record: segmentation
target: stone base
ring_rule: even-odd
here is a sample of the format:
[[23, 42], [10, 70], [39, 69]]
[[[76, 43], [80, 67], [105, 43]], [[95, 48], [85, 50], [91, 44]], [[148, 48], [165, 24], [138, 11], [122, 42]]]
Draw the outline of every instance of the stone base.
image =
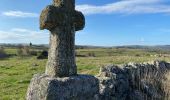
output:
[[98, 79], [95, 78], [95, 77], [87, 75], [81, 75], [68, 77], [62, 78], [52, 78], [44, 74], [36, 74], [31, 81], [30, 85], [27, 92], [27, 100], [95, 100], [97, 96], [99, 90], [99, 86]]

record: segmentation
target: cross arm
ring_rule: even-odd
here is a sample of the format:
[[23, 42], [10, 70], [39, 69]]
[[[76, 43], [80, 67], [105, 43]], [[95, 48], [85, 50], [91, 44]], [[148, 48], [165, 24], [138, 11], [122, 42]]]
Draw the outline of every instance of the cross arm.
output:
[[46, 29], [50, 30], [58, 26], [62, 26], [66, 23], [64, 23], [65, 16], [64, 12], [61, 11], [63, 10], [52, 5], [50, 5], [46, 7], [42, 12], [40, 16], [40, 28], [41, 30]]
[[51, 30], [59, 26], [64, 26], [68, 24], [66, 23], [68, 23], [66, 19], [68, 19], [68, 17], [71, 17], [71, 21], [70, 25], [74, 25], [75, 29], [75, 31], [77, 31], [82, 30], [85, 26], [85, 18], [83, 14], [81, 12], [77, 11], [66, 11], [66, 9], [64, 9], [51, 5], [50, 5], [46, 7], [42, 12], [40, 16], [40, 28], [41, 30], [46, 29]]
[[82, 30], [85, 26], [85, 19], [84, 15], [80, 12], [79, 11], [75, 11], [73, 18], [75, 27], [75, 31], [77, 31]]

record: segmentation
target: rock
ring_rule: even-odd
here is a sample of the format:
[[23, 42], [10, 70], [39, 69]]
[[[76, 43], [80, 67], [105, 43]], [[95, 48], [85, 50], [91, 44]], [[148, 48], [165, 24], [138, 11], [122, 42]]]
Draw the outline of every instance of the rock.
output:
[[33, 67], [40, 66], [38, 64], [34, 63], [32, 65]]
[[118, 68], [118, 66], [110, 65], [109, 66], [105, 66], [107, 67], [101, 69], [100, 75], [98, 77], [100, 84], [99, 83], [100, 92], [99, 92], [102, 99], [100, 100], [124, 100], [126, 99], [128, 94], [129, 84], [126, 74], [122, 69]]
[[114, 100], [152, 100], [150, 99], [157, 100], [169, 100], [170, 98], [170, 84], [169, 86], [170, 80], [169, 76], [170, 74], [170, 63], [167, 63], [163, 61], [153, 61], [155, 62], [138, 64], [134, 63], [130, 63], [126, 65], [120, 66], [111, 65], [105, 67], [100, 70], [100, 74], [98, 77], [100, 84], [99, 82], [100, 94], [101, 98], [104, 98], [101, 100], [113, 100], [114, 97]]
[[0, 53], [0, 59], [3, 59], [8, 57], [8, 55], [4, 53]]
[[137, 90], [134, 91], [129, 94], [130, 95], [128, 99], [126, 100], [147, 100], [145, 98], [145, 94], [144, 94], [141, 92]]
[[31, 81], [31, 83], [28, 89], [27, 96], [27, 100], [95, 100], [97, 93], [98, 95], [99, 88], [98, 79], [92, 76], [87, 75], [83, 75], [73, 76], [62, 78], [52, 78], [44, 74], [42, 75], [39, 74], [35, 75]]
[[39, 59], [47, 59], [48, 57], [48, 51], [42, 51], [42, 53], [36, 58]]

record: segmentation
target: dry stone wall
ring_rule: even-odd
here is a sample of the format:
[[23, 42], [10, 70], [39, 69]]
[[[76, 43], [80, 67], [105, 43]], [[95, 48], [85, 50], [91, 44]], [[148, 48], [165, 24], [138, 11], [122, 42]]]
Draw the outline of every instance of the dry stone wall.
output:
[[107, 66], [102, 68], [98, 77], [98, 78], [100, 81], [99, 85], [100, 87], [100, 95], [102, 99], [103, 100], [169, 100], [170, 98], [170, 72], [170, 63], [168, 63], [161, 61], [153, 61], [155, 62], [139, 64], [132, 63], [125, 65], [121, 66], [117, 66], [113, 65]]

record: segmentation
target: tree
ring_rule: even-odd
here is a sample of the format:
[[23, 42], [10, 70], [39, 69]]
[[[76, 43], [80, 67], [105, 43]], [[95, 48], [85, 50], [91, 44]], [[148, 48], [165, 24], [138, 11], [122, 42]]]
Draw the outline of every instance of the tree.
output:
[[30, 47], [32, 47], [32, 43], [30, 42], [29, 46], [30, 44]]

